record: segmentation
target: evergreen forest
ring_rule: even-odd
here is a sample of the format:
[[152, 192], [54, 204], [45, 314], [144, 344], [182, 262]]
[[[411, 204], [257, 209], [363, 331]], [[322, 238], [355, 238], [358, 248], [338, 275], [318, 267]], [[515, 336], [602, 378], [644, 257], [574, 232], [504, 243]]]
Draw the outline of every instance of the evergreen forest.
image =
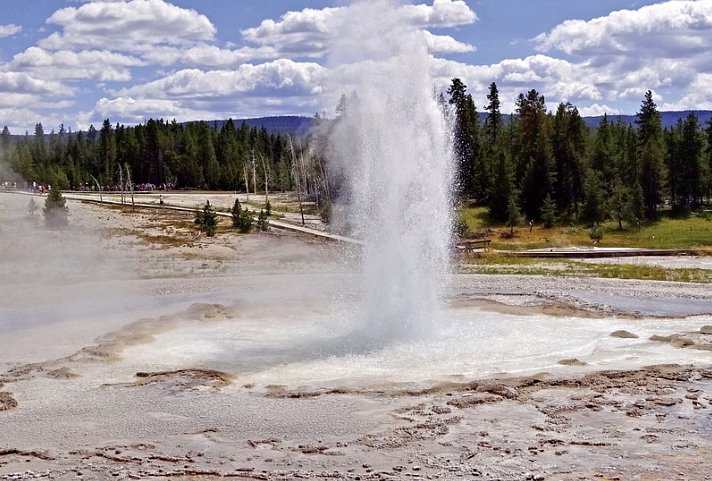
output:
[[553, 112], [547, 109], [544, 96], [533, 89], [517, 97], [515, 114], [504, 116], [500, 111], [499, 93], [495, 82], [490, 85], [483, 117], [478, 114], [474, 101], [461, 80], [454, 78], [447, 92], [449, 99], [441, 94], [440, 103], [449, 105], [454, 127], [455, 149], [459, 164], [457, 183], [458, 198], [470, 204], [487, 206], [491, 219], [514, 224], [523, 218], [549, 226], [558, 223], [581, 222], [592, 225], [612, 218], [621, 228], [624, 222], [633, 226], [656, 219], [661, 208], [674, 214], [697, 210], [709, 204], [712, 193], [712, 120], [702, 126], [694, 111], [670, 128], [663, 128], [661, 117], [651, 91], [645, 92], [634, 123], [612, 122], [605, 116], [596, 128], [588, 128], [576, 107], [568, 103], [560, 103]]
[[[458, 201], [469, 206], [486, 206], [492, 220], [514, 225], [522, 219], [552, 224], [578, 222], [593, 225], [611, 219], [622, 225], [636, 225], [656, 219], [661, 209], [675, 213], [689, 212], [708, 206], [712, 197], [712, 120], [703, 126], [694, 112], [665, 129], [651, 91], [645, 92], [633, 124], [604, 117], [597, 127], [589, 128], [574, 105], [563, 103], [548, 111], [544, 96], [533, 89], [516, 97], [514, 114], [501, 114], [498, 87], [492, 83], [481, 115], [462, 80], [454, 78], [446, 91], [437, 97], [452, 126], [458, 171], [455, 188]], [[296, 139], [244, 124], [238, 127], [231, 119], [218, 125], [202, 122], [179, 123], [153, 119], [137, 126], [112, 125], [107, 118], [99, 131], [67, 132], [61, 125], [58, 132], [45, 133], [42, 124], [37, 123], [34, 135], [12, 136], [6, 126], [0, 135], [0, 165], [9, 166], [19, 185], [23, 182], [55, 185], [62, 189], [121, 189], [126, 182], [156, 188], [199, 189], [236, 191], [295, 190], [325, 204], [339, 192], [338, 179], [330, 179], [326, 163], [329, 129], [348, 112], [349, 99], [342, 95], [335, 120], [313, 119], [313, 133]], [[2, 180], [11, 180], [5, 170]]]
[[112, 125], [107, 118], [99, 131], [91, 127], [86, 131], [71, 133], [60, 126], [59, 131], [46, 134], [41, 123], [36, 124], [34, 136], [12, 136], [6, 126], [0, 136], [1, 162], [10, 167], [14, 179], [0, 172], [4, 179], [47, 185], [57, 185], [60, 189], [87, 190], [122, 190], [128, 181], [135, 189], [155, 189], [166, 188], [245, 191], [247, 182], [251, 191], [258, 189], [288, 190], [294, 188], [292, 167], [294, 150], [288, 137], [243, 124], [237, 128], [232, 120], [225, 121], [218, 130], [206, 121], [181, 123], [152, 120], [137, 126]]

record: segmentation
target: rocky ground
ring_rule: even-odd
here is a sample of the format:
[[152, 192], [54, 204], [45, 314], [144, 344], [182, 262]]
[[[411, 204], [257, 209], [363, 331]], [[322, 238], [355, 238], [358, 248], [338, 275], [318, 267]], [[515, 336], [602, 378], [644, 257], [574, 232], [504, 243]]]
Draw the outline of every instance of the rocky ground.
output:
[[[712, 455], [712, 299], [709, 286], [693, 284], [524, 276], [459, 275], [453, 280], [448, 303], [516, 315], [606, 318], [638, 318], [657, 314], [687, 318], [695, 327], [651, 340], [651, 344], [685, 353], [684, 362], [627, 370], [580, 370], [580, 359], [560, 359], [561, 369], [519, 376], [504, 375], [412, 383], [322, 385], [254, 384], [216, 366], [157, 368], [160, 363], [127, 358], [131, 346], [152, 346], [158, 337], [188, 323], [226, 324], [263, 313], [277, 299], [283, 306], [319, 302], [352, 274], [355, 254], [350, 248], [282, 233], [242, 236], [224, 232], [209, 240], [195, 234], [190, 216], [157, 211], [135, 211], [70, 203], [70, 232], [49, 231], [23, 211], [28, 198], [0, 194], [0, 290], [0, 479], [347, 479], [656, 480], [712, 480], [708, 460]], [[611, 335], [625, 339], [638, 333], [611, 329]]]

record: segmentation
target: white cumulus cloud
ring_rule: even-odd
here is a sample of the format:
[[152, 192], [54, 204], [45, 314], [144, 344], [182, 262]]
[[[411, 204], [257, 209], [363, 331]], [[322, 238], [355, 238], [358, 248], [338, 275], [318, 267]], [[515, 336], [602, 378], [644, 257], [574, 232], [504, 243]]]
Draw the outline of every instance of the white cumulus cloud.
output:
[[433, 53], [462, 53], [475, 51], [475, 47], [471, 45], [459, 41], [448, 35], [435, 35], [426, 30], [423, 31], [429, 51]]
[[585, 117], [590, 116], [601, 116], [605, 114], [610, 116], [623, 114], [620, 110], [606, 105], [600, 105], [595, 103], [593, 104], [579, 109], [580, 115]]
[[14, 35], [18, 33], [22, 30], [22, 27], [14, 24], [9, 24], [7, 25], [0, 25], [0, 38], [13, 36]]
[[280, 94], [285, 96], [292, 95], [314, 95], [320, 93], [320, 84], [324, 74], [324, 68], [315, 63], [300, 63], [285, 59], [279, 59], [274, 61], [256, 65], [244, 64], [234, 70], [222, 70], [204, 71], [197, 69], [184, 69], [160, 79], [147, 83], [120, 90], [117, 94], [121, 96], [167, 99], [174, 98], [199, 99], [228, 96], [240, 93], [250, 92], [254, 95]]
[[146, 52], [142, 53], [141, 57], [149, 63], [156, 65], [167, 66], [179, 63], [186, 65], [219, 68], [236, 67], [243, 63], [259, 59], [274, 59], [277, 55], [273, 48], [267, 47], [252, 48], [246, 47], [235, 49], [223, 48], [213, 45], [202, 43], [186, 49], [170, 46], [158, 46]]
[[60, 82], [52, 80], [48, 80], [37, 78], [27, 73], [8, 71], [10, 72], [0, 71], [0, 90], [3, 94], [16, 93], [24, 93], [42, 95], [60, 95], [67, 92], [67, 87]]
[[568, 54], [591, 56], [600, 55], [624, 55], [633, 57], [648, 56], [675, 58], [692, 55], [707, 54], [712, 46], [712, 3], [708, 0], [675, 0], [642, 7], [637, 10], [621, 10], [612, 12], [608, 16], [596, 18], [589, 21], [577, 20], [568, 20], [557, 26], [548, 33], [541, 34], [534, 39], [540, 51], [558, 50]]
[[199, 42], [212, 40], [217, 30], [207, 17], [193, 10], [182, 8], [162, 0], [130, 0], [123, 2], [90, 2], [77, 7], [67, 7], [57, 11], [46, 20], [48, 24], [60, 25], [61, 30], [40, 41], [39, 46], [51, 50], [75, 48], [108, 49], [136, 52], [145, 51], [153, 45], [188, 45]]
[[712, 73], [700, 73], [688, 87], [684, 96], [678, 100], [669, 102], [659, 102], [659, 108], [663, 110], [686, 110], [691, 109], [712, 110]]
[[[306, 8], [300, 11], [290, 11], [281, 16], [279, 20], [265, 19], [259, 26], [242, 30], [241, 32], [245, 40], [254, 44], [271, 47], [283, 55], [319, 58], [325, 55], [333, 39], [341, 35], [342, 29], [358, 21], [359, 16], [358, 12], [362, 9], [368, 9], [368, 2], [361, 2], [352, 7], [329, 7], [322, 9]], [[407, 24], [424, 29], [436, 27], [450, 27], [474, 23], [478, 17], [463, 0], [434, 0], [432, 5], [421, 4], [401, 6], [398, 15]], [[434, 52], [465, 52], [472, 51], [473, 47], [446, 36], [430, 35], [429, 39]]]
[[420, 5], [405, 5], [403, 8], [407, 18], [415, 24], [425, 27], [452, 27], [469, 24], [478, 20], [477, 16], [473, 10], [462, 0], [434, 0], [432, 5], [418, 4]]
[[212, 118], [214, 113], [207, 111], [198, 111], [182, 107], [179, 101], [167, 99], [137, 99], [130, 97], [118, 97], [112, 99], [102, 98], [97, 102], [92, 112], [83, 114], [84, 122], [87, 126], [93, 123], [99, 123], [108, 118], [125, 123], [142, 123], [152, 118], [175, 119], [179, 120], [206, 119]]
[[33, 72], [38, 75], [55, 79], [72, 80], [93, 79], [103, 81], [127, 81], [131, 79], [130, 67], [145, 65], [146, 63], [136, 58], [108, 51], [90, 50], [75, 51], [65, 50], [50, 51], [37, 47], [31, 47], [15, 56], [7, 68], [16, 71], [22, 71]]

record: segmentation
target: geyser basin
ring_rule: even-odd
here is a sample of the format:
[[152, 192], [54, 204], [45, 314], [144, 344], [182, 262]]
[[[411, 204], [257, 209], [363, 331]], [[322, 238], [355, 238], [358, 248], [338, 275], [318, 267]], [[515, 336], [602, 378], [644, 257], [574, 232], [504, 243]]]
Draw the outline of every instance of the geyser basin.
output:
[[[683, 319], [637, 319], [557, 317], [544, 315], [513, 315], [489, 312], [477, 307], [447, 308], [430, 333], [420, 339], [403, 340], [395, 339], [375, 348], [353, 333], [354, 316], [341, 305], [334, 309], [312, 306], [290, 306], [278, 315], [245, 312], [237, 319], [213, 323], [187, 322], [173, 330], [159, 335], [154, 343], [128, 347], [123, 354], [125, 361], [139, 369], [160, 371], [184, 368], [206, 368], [224, 370], [236, 376], [238, 384], [326, 387], [343, 386], [362, 387], [392, 385], [404, 383], [430, 384], [441, 381], [459, 381], [503, 374], [520, 375], [545, 371], [554, 373], [577, 372], [594, 369], [630, 369], [658, 363], [691, 363], [700, 359], [701, 351], [674, 348], [669, 345], [649, 340], [650, 336], [695, 331], [712, 319], [708, 316]], [[626, 330], [636, 334], [639, 338], [625, 339], [609, 336], [615, 330]], [[574, 358], [586, 362], [585, 366], [562, 366], [559, 361]]]

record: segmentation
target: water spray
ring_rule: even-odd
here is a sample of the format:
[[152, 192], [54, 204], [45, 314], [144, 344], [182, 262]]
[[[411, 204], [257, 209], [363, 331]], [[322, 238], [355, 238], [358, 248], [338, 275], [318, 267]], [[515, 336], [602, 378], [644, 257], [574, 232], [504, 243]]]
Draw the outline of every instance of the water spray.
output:
[[363, 297], [361, 317], [369, 337], [374, 339], [401, 338], [427, 333], [438, 317], [444, 280], [448, 271], [452, 218], [451, 188], [453, 179], [452, 141], [445, 115], [432, 92], [435, 82], [431, 72], [431, 60], [425, 35], [406, 18], [403, 7], [386, 0], [371, 0], [356, 3], [349, 8], [349, 15], [338, 28], [339, 36], [332, 40], [330, 92], [333, 99], [338, 99], [341, 92], [354, 92], [347, 98], [343, 114], [335, 123], [330, 139], [332, 168], [346, 179], [338, 201], [344, 205], [351, 234], [365, 242], [362, 267]]

